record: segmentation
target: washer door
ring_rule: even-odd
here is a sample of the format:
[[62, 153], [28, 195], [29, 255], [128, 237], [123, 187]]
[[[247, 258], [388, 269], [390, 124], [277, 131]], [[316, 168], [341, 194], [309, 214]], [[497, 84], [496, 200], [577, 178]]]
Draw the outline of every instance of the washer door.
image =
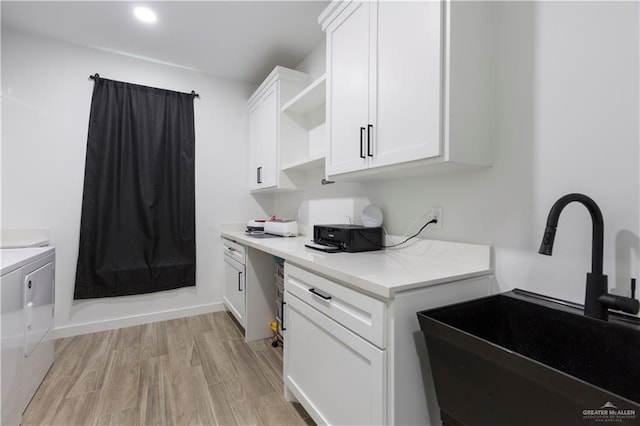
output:
[[25, 275], [24, 282], [24, 294], [25, 340], [24, 353], [26, 357], [30, 356], [38, 344], [53, 326], [54, 279], [54, 264], [50, 262], [41, 267], [36, 270]]

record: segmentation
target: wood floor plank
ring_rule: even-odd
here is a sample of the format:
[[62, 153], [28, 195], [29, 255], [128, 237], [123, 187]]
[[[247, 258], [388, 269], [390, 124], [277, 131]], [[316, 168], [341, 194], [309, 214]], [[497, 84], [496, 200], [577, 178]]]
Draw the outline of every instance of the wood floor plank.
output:
[[140, 356], [141, 348], [139, 344], [135, 346], [125, 347], [121, 347], [112, 351], [108, 363], [104, 385], [101, 390], [98, 416], [114, 413], [129, 408], [136, 407], [138, 404], [137, 400], [140, 369]]
[[237, 366], [232, 359], [232, 354], [226, 341], [216, 338], [215, 333], [209, 332], [199, 334], [195, 339], [195, 343], [200, 357], [203, 371], [208, 384], [211, 385], [228, 380], [235, 380], [238, 376]]
[[130, 326], [132, 327], [127, 327], [116, 330], [116, 337], [115, 348], [120, 348], [134, 346], [141, 344], [141, 336], [142, 326]]
[[103, 384], [107, 369], [107, 363], [109, 356], [114, 344], [114, 337], [115, 333], [111, 331], [104, 331], [102, 332], [94, 333], [90, 335], [84, 352], [76, 365], [76, 379], [71, 388], [66, 396], [74, 396], [95, 391], [101, 389]]
[[186, 320], [191, 332], [195, 334], [202, 332], [208, 332], [213, 330], [212, 325], [207, 318], [206, 315], [199, 315], [195, 316], [191, 316], [186, 318]]
[[138, 408], [130, 408], [113, 413], [101, 416], [97, 419], [96, 426], [136, 426], [155, 425], [151, 423], [139, 423], [138, 418]]
[[243, 341], [235, 340], [225, 342], [229, 346], [231, 353], [231, 361], [235, 369], [238, 374], [236, 380], [235, 385], [232, 389], [232, 394], [237, 400], [250, 399], [254, 399], [276, 390], [272, 387], [262, 371], [257, 366], [257, 360], [254, 354]]
[[167, 388], [167, 384], [170, 380], [166, 377], [168, 366], [168, 355], [149, 358], [141, 361], [140, 370], [140, 377], [138, 389], [138, 400], [139, 424], [144, 425], [160, 425], [173, 424], [175, 419], [174, 412], [174, 405], [170, 399], [172, 394]]
[[56, 410], [51, 422], [52, 425], [83, 425], [92, 424], [97, 416], [95, 412], [98, 400], [100, 397], [100, 391], [88, 393], [62, 399]]
[[168, 354], [166, 327], [165, 322], [156, 322], [153, 323], [141, 325], [140, 337], [142, 348], [141, 359], [147, 359], [145, 358], [160, 356]]
[[77, 366], [85, 351], [91, 338], [91, 335], [81, 335], [62, 339], [55, 354], [56, 362], [52, 365], [44, 380], [51, 380], [69, 376], [78, 375]]
[[[231, 408], [237, 425], [252, 426], [262, 424], [255, 409], [254, 405], [251, 400], [234, 400], [232, 397], [231, 402]], [[234, 386], [233, 382], [223, 382], [225, 388], [229, 389]]]
[[254, 354], [257, 361], [256, 365], [264, 375], [273, 388], [278, 394], [283, 395], [284, 393], [284, 389], [282, 369], [282, 362], [275, 354], [274, 348], [269, 348], [265, 350], [255, 351]]
[[212, 327], [212, 331], [217, 338], [221, 340], [243, 340], [243, 334], [232, 318], [230, 313], [224, 311], [222, 312], [216, 312], [205, 315]]
[[172, 372], [170, 383], [175, 404], [175, 420], [176, 424], [202, 425], [208, 425], [215, 424], [215, 420], [207, 384], [200, 366], [194, 367], [185, 367], [179, 372]]
[[185, 318], [181, 318], [172, 320], [166, 322], [166, 330], [168, 354], [172, 365], [178, 368], [179, 364], [184, 364], [185, 367], [199, 365], [200, 361], [195, 346], [194, 337], [190, 330], [187, 322]]
[[45, 381], [41, 384], [25, 411], [23, 417], [22, 426], [50, 424], [52, 418], [55, 414], [63, 398], [67, 393], [74, 381], [74, 377], [69, 376], [67, 377], [62, 377]]
[[232, 405], [226, 388], [223, 383], [219, 383], [208, 386], [208, 388], [212, 403], [214, 417], [217, 425], [228, 425], [239, 424], [239, 423], [234, 415]]

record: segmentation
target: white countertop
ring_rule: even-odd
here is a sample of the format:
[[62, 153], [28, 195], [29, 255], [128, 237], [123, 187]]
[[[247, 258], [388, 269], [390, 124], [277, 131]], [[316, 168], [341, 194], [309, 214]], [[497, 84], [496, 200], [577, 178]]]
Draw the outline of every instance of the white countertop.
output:
[[404, 248], [357, 253], [327, 253], [304, 247], [310, 240], [310, 236], [258, 239], [247, 235], [242, 231], [227, 230], [223, 229], [221, 235], [242, 244], [283, 258], [287, 261], [315, 272], [325, 275], [346, 285], [385, 299], [393, 298], [396, 293], [416, 288], [491, 274], [490, 254], [491, 246], [420, 239], [415, 239]]
[[55, 252], [54, 247], [40, 247], [36, 248], [26, 248], [4, 249], [0, 249], [0, 275], [4, 275], [25, 265], [50, 254]]

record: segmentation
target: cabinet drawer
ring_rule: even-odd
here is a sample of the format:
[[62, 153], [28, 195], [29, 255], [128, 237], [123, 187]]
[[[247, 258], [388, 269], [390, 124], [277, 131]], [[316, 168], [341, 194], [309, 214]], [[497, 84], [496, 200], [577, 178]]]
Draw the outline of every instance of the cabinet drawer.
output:
[[311, 306], [382, 349], [386, 347], [386, 307], [385, 303], [293, 265], [286, 263], [285, 268], [285, 290], [291, 293]]
[[245, 247], [233, 241], [229, 240], [225, 238], [223, 241], [223, 251], [225, 255], [229, 256], [238, 262], [244, 265], [245, 263]]
[[296, 397], [318, 424], [355, 425], [378, 425], [387, 424], [386, 417], [385, 390], [386, 351], [380, 349], [320, 313], [307, 304], [287, 293], [285, 299], [286, 344], [284, 346], [284, 384]]

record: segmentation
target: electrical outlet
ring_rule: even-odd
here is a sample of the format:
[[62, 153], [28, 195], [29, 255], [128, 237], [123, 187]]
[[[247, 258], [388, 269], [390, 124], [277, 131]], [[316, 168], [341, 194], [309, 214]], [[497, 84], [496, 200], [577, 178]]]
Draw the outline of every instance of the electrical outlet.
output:
[[431, 210], [431, 219], [437, 219], [437, 222], [431, 225], [432, 230], [433, 229], [442, 229], [443, 219], [443, 208], [441, 207], [433, 207]]

